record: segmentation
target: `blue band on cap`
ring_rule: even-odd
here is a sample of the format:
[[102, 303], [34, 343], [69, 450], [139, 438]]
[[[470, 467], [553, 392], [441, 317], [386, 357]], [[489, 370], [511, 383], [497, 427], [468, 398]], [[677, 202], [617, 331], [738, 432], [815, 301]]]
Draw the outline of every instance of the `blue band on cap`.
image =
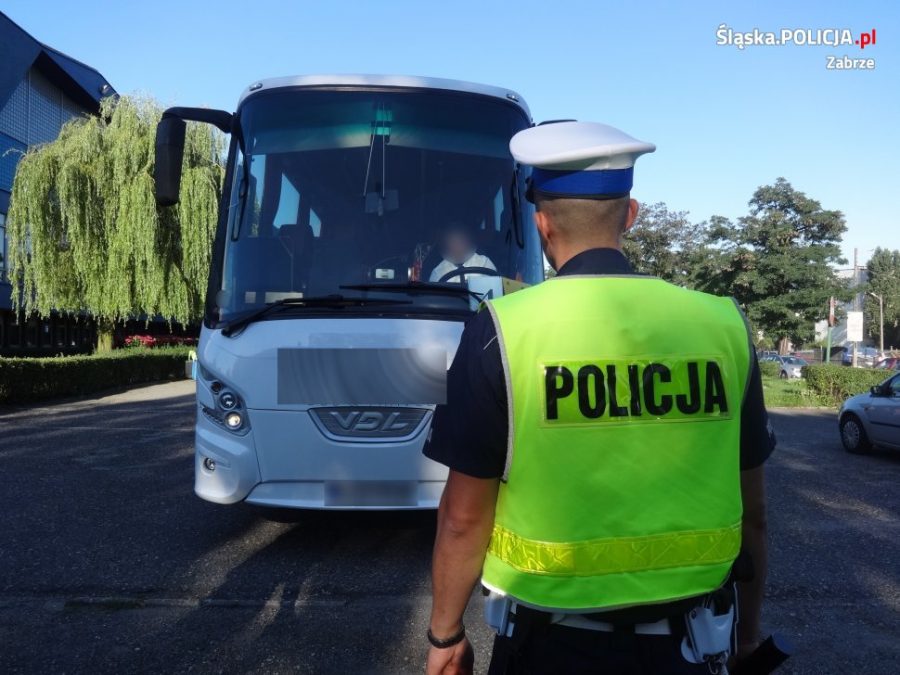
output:
[[534, 188], [539, 191], [558, 195], [591, 196], [617, 195], [630, 192], [633, 185], [633, 168], [602, 170], [584, 170], [566, 171], [542, 169], [535, 167], [532, 173], [532, 179]]

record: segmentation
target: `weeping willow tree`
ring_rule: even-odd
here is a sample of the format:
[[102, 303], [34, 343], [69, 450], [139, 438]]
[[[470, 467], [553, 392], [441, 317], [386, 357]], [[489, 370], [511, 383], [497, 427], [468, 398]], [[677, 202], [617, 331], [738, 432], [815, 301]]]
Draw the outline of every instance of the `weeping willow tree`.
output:
[[208, 125], [188, 124], [179, 205], [160, 209], [154, 200], [153, 179], [155, 128], [162, 111], [151, 99], [125, 97], [103, 100], [100, 115], [74, 119], [65, 125], [56, 141], [29, 150], [19, 162], [13, 186], [7, 223], [10, 282], [21, 291], [13, 294], [14, 309], [46, 316], [53, 310], [66, 313], [90, 313], [98, 322], [98, 350], [110, 350], [114, 323], [143, 315], [161, 317], [184, 324], [201, 316], [223, 175], [223, 136]]

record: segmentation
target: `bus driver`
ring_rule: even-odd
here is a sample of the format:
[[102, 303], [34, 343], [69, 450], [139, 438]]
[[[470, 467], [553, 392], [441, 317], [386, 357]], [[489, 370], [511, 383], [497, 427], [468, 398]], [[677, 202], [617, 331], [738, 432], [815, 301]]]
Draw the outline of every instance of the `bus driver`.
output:
[[[439, 249], [443, 259], [433, 270], [430, 275], [429, 281], [434, 282], [443, 281], [460, 283], [465, 281], [466, 276], [474, 276], [483, 274], [474, 270], [469, 275], [462, 271], [471, 268], [484, 268], [496, 271], [496, 266], [487, 256], [477, 253], [471, 236], [466, 227], [460, 221], [452, 221], [440, 236]], [[457, 274], [444, 279], [450, 273], [458, 270], [462, 270]]]

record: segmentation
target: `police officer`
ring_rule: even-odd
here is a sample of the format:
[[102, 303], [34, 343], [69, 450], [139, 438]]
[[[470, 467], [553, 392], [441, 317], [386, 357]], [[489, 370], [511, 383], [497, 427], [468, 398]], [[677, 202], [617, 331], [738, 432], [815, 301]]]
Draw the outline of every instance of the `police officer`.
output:
[[759, 615], [766, 569], [766, 525], [762, 466], [775, 444], [763, 402], [760, 376], [744, 316], [731, 299], [717, 298], [634, 273], [621, 251], [621, 236], [634, 222], [639, 205], [630, 198], [634, 160], [656, 148], [604, 124], [564, 122], [526, 129], [509, 144], [516, 161], [533, 166], [530, 195], [544, 251], [558, 276], [537, 286], [494, 300], [467, 324], [448, 376], [448, 405], [438, 407], [425, 454], [451, 469], [439, 510], [433, 562], [433, 601], [429, 632], [428, 673], [470, 672], [474, 657], [461, 620], [479, 576], [486, 592], [485, 613], [496, 633], [490, 673], [708, 673], [728, 657], [735, 608], [728, 591], [733, 567], [741, 549], [753, 560], [754, 574], [739, 586], [738, 657], [759, 644]]

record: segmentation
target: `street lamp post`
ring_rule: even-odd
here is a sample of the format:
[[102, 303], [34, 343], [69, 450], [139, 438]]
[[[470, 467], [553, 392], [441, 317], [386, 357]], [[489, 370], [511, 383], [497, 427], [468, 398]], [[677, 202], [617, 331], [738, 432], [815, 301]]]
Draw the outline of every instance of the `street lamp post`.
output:
[[884, 324], [883, 321], [883, 297], [872, 292], [868, 292], [869, 296], [870, 295], [879, 301], [879, 317], [880, 321], [879, 344], [879, 355], [883, 356], [884, 352], [883, 335]]

